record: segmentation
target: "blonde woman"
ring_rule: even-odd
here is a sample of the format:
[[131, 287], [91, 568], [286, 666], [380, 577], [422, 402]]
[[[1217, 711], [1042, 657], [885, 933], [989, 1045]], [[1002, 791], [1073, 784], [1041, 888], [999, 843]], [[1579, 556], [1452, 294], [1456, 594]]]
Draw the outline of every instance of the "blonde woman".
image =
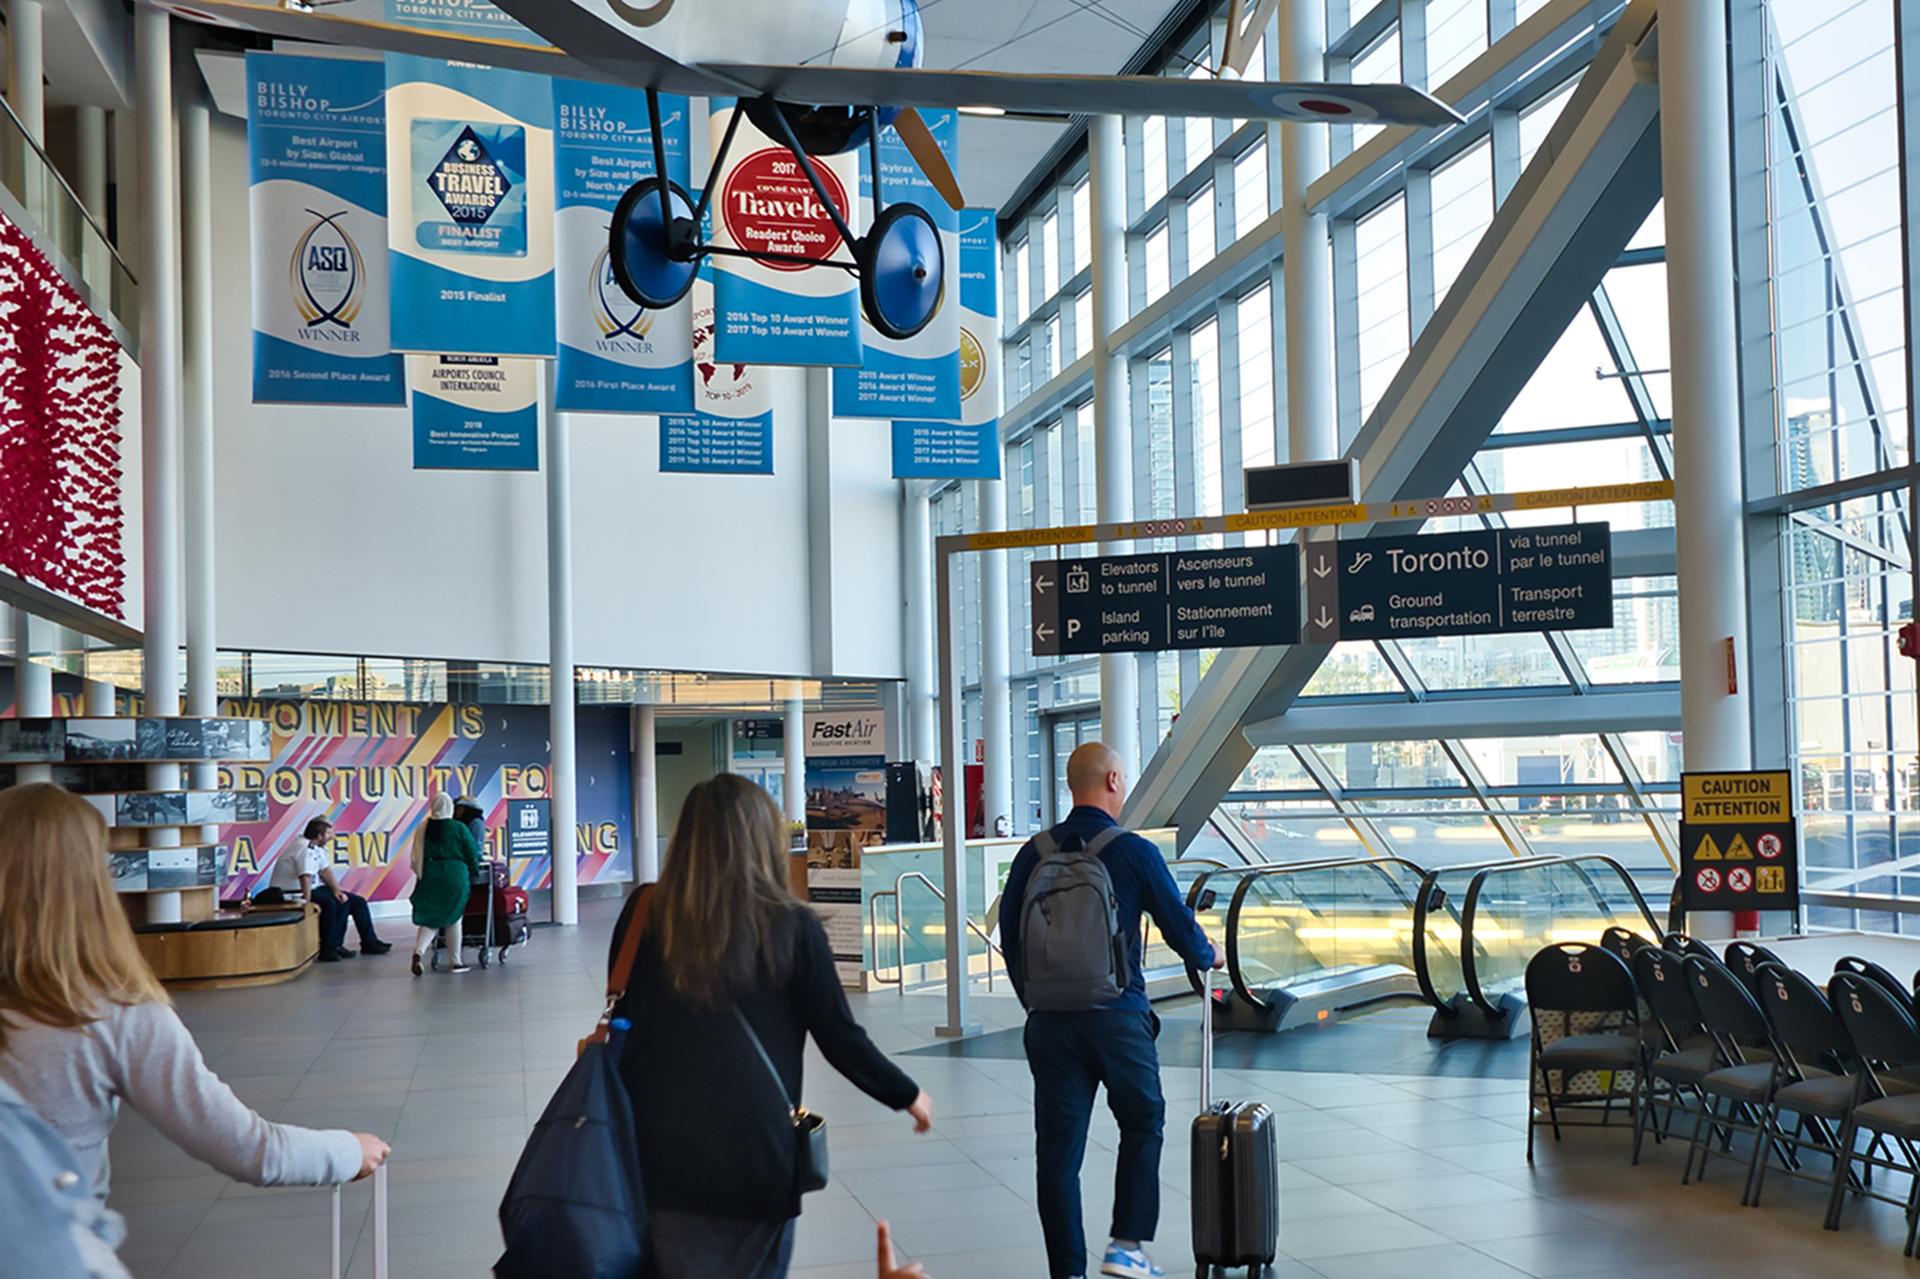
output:
[[49, 784], [31, 784], [0, 792], [0, 1081], [11, 1086], [70, 1143], [95, 1194], [104, 1199], [110, 1187], [108, 1140], [123, 1101], [188, 1153], [229, 1177], [256, 1185], [332, 1185], [370, 1175], [388, 1156], [387, 1143], [371, 1134], [313, 1130], [269, 1122], [242, 1103], [207, 1066], [195, 1042], [140, 956], [108, 876], [105, 823], [89, 804]]
[[[809, 1034], [838, 1072], [876, 1101], [910, 1116], [916, 1133], [930, 1129], [933, 1105], [927, 1094], [874, 1045], [849, 1010], [821, 922], [788, 888], [787, 837], [782, 812], [763, 789], [738, 775], [724, 774], [695, 787], [686, 798], [659, 884], [648, 891], [644, 930], [621, 1010], [634, 1023], [620, 1065], [629, 1093], [636, 1099], [672, 1098], [672, 1104], [635, 1104], [633, 1114], [646, 1199], [653, 1279], [784, 1279], [793, 1249], [793, 1219], [801, 1212], [789, 1108], [802, 1096], [804, 1049]], [[615, 929], [614, 955], [632, 922], [643, 894], [634, 894]]]

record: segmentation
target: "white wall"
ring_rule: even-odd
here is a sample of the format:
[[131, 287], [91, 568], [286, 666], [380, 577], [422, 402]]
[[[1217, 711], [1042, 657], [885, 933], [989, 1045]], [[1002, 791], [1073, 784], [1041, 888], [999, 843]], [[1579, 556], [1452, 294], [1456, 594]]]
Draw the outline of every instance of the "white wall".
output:
[[[216, 114], [214, 235], [226, 252], [216, 273], [219, 642], [222, 648], [544, 662], [546, 655], [544, 478], [537, 474], [413, 472], [406, 410], [257, 406], [251, 404], [245, 125]], [[816, 670], [808, 632], [807, 494], [802, 375], [777, 370], [774, 477], [660, 475], [656, 418], [574, 415], [576, 660], [583, 665], [893, 678], [902, 676], [899, 596], [898, 484], [891, 480], [884, 424], [850, 423], [835, 436], [831, 487], [835, 542], [835, 594], [858, 573], [874, 583], [872, 595], [847, 590], [832, 670]]]

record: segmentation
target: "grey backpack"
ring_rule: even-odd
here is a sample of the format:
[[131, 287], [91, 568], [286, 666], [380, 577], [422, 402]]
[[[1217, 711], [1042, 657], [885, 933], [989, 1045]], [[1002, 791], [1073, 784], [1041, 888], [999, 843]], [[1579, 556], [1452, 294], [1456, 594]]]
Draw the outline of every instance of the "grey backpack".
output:
[[1028, 881], [1021, 910], [1020, 955], [1024, 1003], [1029, 1011], [1067, 1012], [1089, 1010], [1109, 1003], [1124, 994], [1130, 975], [1130, 947], [1119, 930], [1117, 904], [1110, 875], [1098, 854], [1125, 831], [1117, 827], [1105, 830], [1078, 849], [1062, 850], [1049, 831], [1036, 836], [1033, 844], [1040, 858]]

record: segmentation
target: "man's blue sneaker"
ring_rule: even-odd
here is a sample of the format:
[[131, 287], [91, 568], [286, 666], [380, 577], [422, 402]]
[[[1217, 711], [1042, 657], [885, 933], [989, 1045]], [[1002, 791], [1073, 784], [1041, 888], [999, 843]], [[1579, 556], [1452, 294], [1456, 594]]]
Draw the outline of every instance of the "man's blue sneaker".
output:
[[1105, 1254], [1100, 1271], [1101, 1275], [1116, 1279], [1165, 1279], [1166, 1271], [1153, 1263], [1143, 1250], [1129, 1250], [1111, 1245]]

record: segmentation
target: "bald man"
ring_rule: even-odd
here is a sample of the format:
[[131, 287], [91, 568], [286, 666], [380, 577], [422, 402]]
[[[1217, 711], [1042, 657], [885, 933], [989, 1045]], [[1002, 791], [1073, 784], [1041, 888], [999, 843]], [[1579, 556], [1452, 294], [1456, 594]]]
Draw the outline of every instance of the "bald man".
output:
[[1038, 1201], [1052, 1279], [1080, 1279], [1088, 1274], [1079, 1178], [1097, 1087], [1104, 1083], [1121, 1138], [1116, 1174], [1111, 1239], [1098, 1274], [1114, 1279], [1156, 1279], [1166, 1273], [1147, 1257], [1143, 1245], [1157, 1230], [1164, 1109], [1155, 1039], [1160, 1025], [1147, 1000], [1142, 965], [1142, 913], [1149, 914], [1172, 949], [1198, 968], [1221, 967], [1223, 960], [1184, 902], [1157, 847], [1118, 825], [1128, 791], [1122, 763], [1114, 751], [1098, 742], [1080, 745], [1068, 760], [1067, 779], [1075, 806], [1065, 820], [1021, 849], [1011, 866], [999, 915], [1003, 951], [1017, 992], [1029, 1002], [1021, 945], [1022, 907], [1029, 883], [1044, 854], [1092, 852], [1107, 870], [1117, 917], [1118, 935], [1127, 939], [1129, 965], [1119, 997], [1081, 1010], [1029, 1012], [1024, 1041], [1034, 1085]]

